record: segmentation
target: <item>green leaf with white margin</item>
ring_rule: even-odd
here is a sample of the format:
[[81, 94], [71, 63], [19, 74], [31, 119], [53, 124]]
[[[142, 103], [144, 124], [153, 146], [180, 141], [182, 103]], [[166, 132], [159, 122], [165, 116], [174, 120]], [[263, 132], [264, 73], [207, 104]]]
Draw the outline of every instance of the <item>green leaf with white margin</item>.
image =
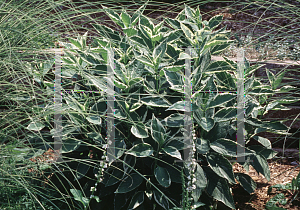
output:
[[268, 149], [272, 149], [272, 145], [270, 141], [271, 140], [269, 140], [266, 138], [259, 136], [253, 136], [253, 138], [263, 145], [265, 147]]
[[217, 15], [213, 17], [209, 20], [209, 24], [208, 24], [211, 30], [212, 30], [219, 26], [221, 23], [223, 19], [223, 16], [221, 15]]
[[235, 177], [240, 184], [249, 194], [254, 193], [255, 190], [257, 186], [255, 182], [249, 175], [242, 173], [235, 173]]
[[132, 28], [126, 28], [128, 29], [123, 29], [123, 32], [129, 37], [135, 36], [138, 32], [136, 29]]
[[131, 128], [132, 135], [133, 133], [136, 137], [141, 138], [146, 138], [150, 135], [148, 135], [148, 131], [146, 127], [142, 124], [136, 124], [138, 125], [133, 125]]
[[141, 56], [137, 56], [136, 59], [146, 65], [154, 69], [155, 67], [155, 66], [151, 59], [144, 55], [139, 55]]
[[142, 48], [146, 48], [147, 50], [148, 47], [144, 40], [138, 36], [132, 36], [131, 38], [130, 36], [130, 41], [131, 41], [135, 44]]
[[[168, 108], [166, 111], [172, 110], [183, 111], [187, 111], [187, 108], [186, 107], [188, 103], [187, 101], [179, 101], [177, 102]], [[196, 110], [200, 108], [195, 104], [195, 103], [191, 103], [191, 111], [195, 111]]]
[[151, 38], [152, 43], [153, 42], [157, 42], [162, 41], [160, 40], [164, 37], [162, 33], [160, 33], [156, 35], [152, 35]]
[[45, 125], [39, 122], [31, 122], [27, 127], [28, 130], [38, 131], [42, 130], [45, 126]]
[[162, 122], [163, 125], [169, 127], [177, 127], [184, 126], [184, 123], [186, 119], [185, 120], [185, 115], [177, 113], [173, 113], [175, 114], [172, 114], [165, 118]]
[[152, 21], [147, 16], [141, 15], [140, 18], [140, 24], [144, 26], [148, 27], [152, 30], [150, 31], [154, 31], [155, 26], [154, 25]]
[[297, 89], [298, 88], [293, 86], [287, 85], [285, 86], [283, 86], [279, 89], [274, 90], [279, 93], [282, 93], [289, 92], [289, 91]]
[[94, 124], [101, 125], [102, 121], [101, 117], [98, 115], [91, 115], [86, 118], [89, 122]]
[[169, 210], [169, 201], [167, 200], [165, 195], [160, 193], [160, 192], [155, 189], [153, 189], [153, 193], [155, 201], [162, 207], [166, 210]]
[[166, 71], [177, 72], [183, 69], [184, 67], [184, 65], [176, 65], [172, 66], [169, 66], [165, 67], [164, 66], [162, 70]]
[[222, 155], [218, 154], [211, 154], [206, 156], [209, 164], [213, 171], [219, 176], [224, 178], [228, 180], [230, 183], [235, 184], [235, 180], [233, 172], [232, 166], [228, 160]]
[[163, 146], [162, 151], [163, 151], [167, 154], [171, 156], [179, 159], [182, 160], [181, 154], [175, 147], [171, 146], [168, 146], [168, 145], [164, 147]]
[[102, 6], [105, 13], [117, 24], [123, 28], [124, 28], [124, 24], [121, 20], [118, 14], [116, 13], [112, 10], [102, 5], [100, 6]]
[[285, 74], [285, 71], [282, 72], [277, 74], [276, 75], [276, 76], [273, 82], [272, 87], [273, 90], [278, 89], [276, 88], [280, 85], [283, 78]]
[[205, 154], [209, 152], [210, 148], [210, 144], [208, 140], [201, 138], [197, 138], [195, 144], [196, 142], [196, 146], [197, 152], [199, 152], [201, 154]]
[[181, 75], [179, 73], [170, 71], [164, 71], [164, 74], [168, 82], [172, 87], [176, 85], [178, 86], [181, 85], [183, 86], [185, 84], [183, 84]]
[[194, 44], [193, 40], [194, 36], [193, 32], [185, 25], [184, 24], [180, 22], [180, 26], [186, 36], [186, 37], [192, 45], [193, 44]]
[[237, 113], [237, 109], [232, 107], [226, 107], [222, 109], [221, 109], [215, 113], [214, 118], [215, 121], [218, 122], [232, 120], [230, 119], [236, 118]]
[[121, 15], [120, 16], [126, 28], [128, 28], [131, 22], [131, 18], [130, 15], [128, 15], [126, 11], [122, 11]]
[[270, 83], [271, 87], [273, 87], [274, 78], [275, 78], [274, 74], [270, 71], [268, 70], [270, 69], [266, 68], [266, 71], [268, 79]]
[[141, 102], [146, 105], [156, 107], [169, 107], [170, 105], [170, 103], [165, 99], [159, 96], [148, 96], [141, 98]]
[[[221, 154], [226, 156], [237, 157], [242, 157], [246, 155], [250, 155], [253, 154], [253, 151], [252, 151], [247, 148], [245, 148], [245, 152], [241, 154], [236, 154], [237, 152], [237, 142], [233, 141], [229, 139], [221, 138], [210, 143], [210, 147], [215, 151]], [[243, 148], [245, 147], [239, 144], [238, 145]]]
[[194, 174], [196, 179], [195, 186], [196, 184], [196, 189], [192, 191], [191, 197], [192, 196], [194, 200], [194, 202], [197, 202], [200, 197], [202, 193], [202, 191], [207, 185], [207, 179], [203, 170], [201, 166], [197, 163], [196, 164], [195, 172]]
[[155, 65], [158, 67], [158, 64], [159, 66], [161, 60], [165, 54], [167, 46], [167, 39], [166, 39], [157, 46], [155, 48], [153, 52], [153, 57]]
[[69, 153], [76, 150], [77, 149], [78, 149], [81, 143], [82, 142], [76, 139], [66, 138], [68, 139], [63, 140], [62, 145], [62, 153]]
[[160, 144], [158, 145], [163, 145], [165, 138], [164, 140], [164, 135], [166, 132], [165, 128], [164, 127], [160, 121], [155, 117], [154, 113], [152, 114], [151, 127], [151, 135], [155, 141], [156, 141]]
[[154, 174], [156, 179], [160, 185], [166, 188], [170, 186], [171, 184], [171, 179], [169, 174], [166, 168], [158, 166], [157, 166], [155, 170], [154, 169]]
[[193, 8], [192, 10], [192, 8], [185, 4], [185, 10], [184, 8], [185, 14], [186, 15], [188, 19], [194, 19], [194, 16], [195, 12]]
[[132, 173], [126, 177], [120, 184], [115, 192], [116, 193], [126, 193], [131, 191], [137, 188], [143, 181], [144, 180], [142, 176], [136, 173]]
[[219, 139], [210, 143], [210, 147], [216, 152], [220, 154], [228, 156], [235, 157], [237, 156], [236, 151], [237, 153], [237, 143], [231, 140], [227, 139]]
[[255, 151], [257, 155], [258, 154], [261, 155], [267, 159], [272, 159], [277, 153], [277, 152], [271, 149], [268, 149], [260, 145], [251, 145], [253, 146], [249, 146], [248, 148]]
[[206, 176], [208, 179], [208, 185], [206, 189], [208, 194], [212, 196], [215, 199], [222, 202], [223, 203], [232, 209], [236, 209], [235, 207], [234, 200], [230, 191], [230, 189], [228, 183], [226, 179], [222, 178], [217, 175], [209, 168], [208, 167], [206, 171], [205, 169], [206, 175]]
[[258, 155], [257, 154], [253, 155], [254, 159], [253, 157], [253, 162], [250, 162], [250, 163], [258, 173], [261, 173], [269, 182], [270, 180], [270, 171], [268, 163], [266, 158], [261, 155]]
[[85, 196], [84, 198], [81, 191], [82, 190], [70, 189], [70, 191], [74, 197], [74, 199], [80, 202], [85, 206], [87, 206], [89, 203], [89, 198], [88, 200]]
[[143, 191], [139, 191], [137, 192], [136, 192], [134, 196], [132, 198], [130, 203], [128, 207], [128, 210], [132, 210], [135, 209], [141, 205], [144, 201], [144, 193]]
[[200, 121], [200, 125], [204, 130], [208, 132], [213, 128], [215, 123], [213, 118], [207, 117], [209, 118], [205, 117], [202, 117]]
[[220, 93], [222, 94], [218, 94], [215, 98], [216, 99], [211, 100], [209, 104], [208, 103], [207, 108], [211, 108], [219, 106], [224, 104], [236, 98], [236, 95], [228, 93]]
[[154, 151], [151, 145], [147, 143], [140, 143], [135, 145], [130, 149], [126, 152], [125, 153], [125, 154], [129, 154], [137, 157], [147, 157], [153, 154]]

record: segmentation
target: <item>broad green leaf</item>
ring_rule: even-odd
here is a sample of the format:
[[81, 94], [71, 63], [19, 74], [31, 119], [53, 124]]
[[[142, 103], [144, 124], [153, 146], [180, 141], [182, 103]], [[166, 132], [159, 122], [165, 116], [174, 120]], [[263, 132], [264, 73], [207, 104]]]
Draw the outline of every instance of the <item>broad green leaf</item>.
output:
[[172, 114], [165, 118], [162, 122], [163, 125], [169, 127], [177, 127], [184, 126], [185, 119], [185, 115], [177, 113], [173, 113], [175, 114]]
[[196, 141], [196, 147], [197, 151], [201, 154], [207, 154], [205, 153], [209, 152], [210, 148], [210, 145], [208, 140], [201, 138], [197, 138]]
[[76, 139], [75, 140], [70, 138], [65, 139], [67, 140], [63, 140], [62, 145], [62, 153], [68, 153], [74, 151], [78, 148], [79, 148], [79, 147], [81, 143], [82, 142]]
[[157, 42], [162, 41], [160, 40], [164, 37], [162, 33], [160, 33], [156, 35], [152, 35], [151, 38], [152, 43], [153, 42]]
[[134, 167], [136, 163], [136, 157], [128, 154], [127, 154], [124, 156], [123, 169], [124, 176], [131, 172]]
[[236, 151], [237, 153], [237, 143], [231, 140], [227, 139], [219, 139], [210, 143], [210, 147], [216, 152], [220, 154], [228, 156], [235, 157], [237, 156]]
[[155, 48], [153, 52], [153, 57], [154, 61], [157, 66], [159, 65], [161, 60], [164, 56], [165, 52], [166, 52], [167, 44], [166, 40], [165, 40], [162, 42], [156, 47]]
[[175, 147], [167, 145], [168, 146], [163, 147], [162, 150], [167, 154], [171, 156], [179, 159], [182, 160], [181, 154]]
[[155, 67], [155, 66], [152, 61], [152, 60], [145, 56], [146, 55], [142, 55], [135, 58], [137, 59], [137, 60], [150, 67], [154, 69]]
[[74, 197], [74, 199], [80, 202], [85, 206], [87, 206], [89, 203], [89, 199], [88, 199], [84, 197], [83, 196], [81, 190], [71, 189], [70, 190], [70, 191]]
[[[116, 80], [114, 80], [114, 85], [119, 88], [122, 89], [128, 88], [128, 86], [124, 84], [123, 83]], [[104, 78], [106, 78], [105, 76]]]
[[282, 80], [285, 74], [285, 71], [282, 72], [277, 74], [276, 75], [276, 76], [272, 84], [272, 89], [277, 89], [277, 88], [281, 83]]
[[213, 171], [221, 177], [222, 177], [228, 180], [229, 182], [234, 184], [235, 182], [232, 166], [228, 160], [226, 158], [219, 154], [211, 154], [206, 156], [209, 164]]
[[80, 49], [82, 48], [82, 47], [78, 41], [74, 39], [70, 38], [69, 37], [69, 41], [76, 47]]
[[131, 18], [127, 13], [126, 11], [122, 11], [121, 15], [120, 16], [126, 28], [129, 27], [129, 26], [131, 22]]
[[261, 155], [267, 159], [272, 159], [277, 153], [277, 152], [271, 149], [266, 148], [260, 145], [251, 145], [253, 146], [249, 146], [248, 148], [255, 151], [257, 155], [258, 154]]
[[276, 204], [278, 202], [281, 204], [285, 205], [287, 202], [287, 201], [284, 194], [282, 193], [278, 193], [280, 194], [277, 194], [266, 203], [266, 209], [269, 210], [286, 210], [285, 208], [277, 207]]
[[120, 182], [124, 175], [124, 174], [122, 170], [118, 168], [114, 169], [113, 170], [113, 171], [108, 174], [105, 175], [105, 179], [103, 180], [108, 180], [104, 183], [105, 185], [105, 187], [111, 186], [119, 182]]
[[147, 44], [145, 42], [141, 37], [137, 36], [134, 36], [130, 37], [130, 40], [135, 44], [143, 48], [147, 48]]
[[236, 118], [237, 113], [237, 109], [235, 108], [229, 107], [225, 108], [227, 107], [223, 108], [216, 112], [214, 116], [214, 120], [218, 122], [230, 120], [234, 118]]
[[[183, 111], [187, 111], [186, 105], [187, 107], [188, 102], [184, 101], [179, 101], [177, 102], [168, 108], [166, 111], [171, 110]], [[194, 103], [191, 103], [191, 109], [189, 110], [194, 111], [200, 108]]]
[[253, 73], [257, 70], [261, 68], [267, 64], [258, 65], [260, 64], [256, 64], [246, 69], [245, 70], [244, 76], [245, 78]]
[[254, 192], [256, 188], [256, 184], [254, 180], [248, 175], [243, 173], [235, 173], [235, 177], [240, 184], [249, 194], [254, 193]]
[[181, 75], [177, 72], [168, 71], [164, 71], [165, 76], [168, 82], [171, 86], [179, 85], [183, 85], [182, 78], [181, 80]]
[[207, 180], [208, 178], [208, 184], [206, 189], [208, 194], [212, 196], [215, 199], [223, 203], [227, 206], [232, 209], [235, 209], [235, 205], [234, 202], [227, 180], [218, 176], [209, 168], [208, 167], [206, 171], [205, 169]]
[[225, 61], [215, 61], [211, 63], [210, 64], [205, 71], [205, 73], [215, 73], [220, 72], [231, 71], [235, 70], [233, 66], [229, 63]]
[[153, 23], [150, 19], [150, 18], [147, 17], [143, 15], [141, 15], [140, 20], [140, 24], [144, 26], [148, 27], [153, 31], [154, 31], [154, 27], [155, 27]]
[[207, 185], [207, 179], [203, 170], [201, 166], [197, 163], [196, 164], [195, 173], [196, 183], [195, 181], [196, 189], [192, 191], [192, 196], [194, 200], [194, 201], [198, 201], [202, 193], [202, 191]]
[[163, 145], [165, 138], [164, 140], [164, 135], [166, 132], [166, 131], [162, 124], [154, 115], [154, 113], [152, 114], [151, 129], [151, 133], [152, 137], [155, 141], [159, 143], [159, 145]]
[[194, 36], [193, 32], [185, 25], [182, 23], [180, 23], [180, 26], [186, 36], [191, 43], [192, 44], [193, 44], [193, 40]]
[[117, 24], [123, 28], [124, 28], [124, 24], [121, 20], [118, 14], [112, 10], [102, 5], [103, 9], [108, 16]]
[[142, 176], [136, 173], [133, 173], [129, 175], [123, 180], [122, 181], [118, 187], [118, 189], [114, 192], [117, 193], [126, 193], [131, 191], [137, 188], [143, 181], [144, 180]]
[[123, 32], [129, 37], [135, 36], [138, 32], [136, 29], [132, 28], [126, 28], [128, 29], [123, 29]]
[[153, 191], [154, 198], [157, 203], [166, 210], [170, 209], [169, 208], [169, 203], [164, 194], [162, 194], [158, 191], [155, 188]]
[[145, 125], [137, 124], [135, 127], [134, 124], [131, 128], [132, 135], [133, 133], [136, 137], [141, 138], [146, 138], [150, 135], [148, 135], [148, 131], [146, 127], [143, 126]]
[[270, 180], [270, 171], [269, 166], [267, 160], [264, 156], [260, 155], [256, 155], [255, 153], [253, 160], [253, 162], [250, 162], [250, 163], [258, 173], [261, 173], [269, 182]]
[[154, 169], [154, 174], [156, 179], [159, 183], [162, 186], [166, 188], [170, 186], [171, 184], [171, 179], [169, 174], [167, 170], [163, 167], [157, 166], [155, 170]]
[[173, 65], [175, 66], [168, 66], [163, 68], [162, 70], [166, 71], [177, 72], [183, 69], [184, 67], [184, 65], [175, 65], [177, 66]]
[[102, 120], [100, 116], [98, 115], [91, 115], [86, 118], [89, 122], [94, 124], [101, 125], [102, 124]]
[[140, 191], [136, 192], [134, 196], [132, 198], [130, 203], [128, 207], [128, 210], [133, 210], [140, 206], [144, 201], [144, 193], [143, 191]]
[[135, 145], [130, 149], [126, 152], [124, 153], [128, 154], [138, 157], [147, 157], [153, 154], [154, 151], [151, 145], [147, 143], [140, 143]]
[[45, 126], [45, 125], [39, 122], [31, 122], [27, 127], [28, 130], [38, 131], [42, 130]]
[[209, 132], [213, 127], [215, 123], [213, 119], [214, 118], [210, 118], [202, 117], [200, 122], [200, 126], [206, 131]]
[[74, 178], [74, 180], [78, 179], [78, 180], [85, 176], [88, 171], [90, 167], [88, 163], [82, 163], [80, 162], [77, 167], [76, 174], [76, 178]]
[[169, 107], [170, 105], [170, 103], [165, 99], [159, 96], [148, 96], [141, 98], [141, 102], [146, 105], [156, 107]]
[[209, 20], [209, 24], [208, 24], [210, 28], [210, 29], [214, 29], [220, 25], [222, 21], [223, 17], [222, 15], [217, 15], [213, 17]]
[[195, 13], [194, 9], [193, 9], [187, 5], [185, 3], [185, 8], [184, 12], [185, 10], [185, 15], [186, 15], [188, 19], [194, 19], [194, 13]]
[[270, 140], [269, 140], [266, 138], [259, 136], [254, 136], [253, 138], [257, 140], [259, 142], [265, 147], [268, 149], [271, 149], [272, 147]]
[[207, 108], [211, 108], [219, 106], [224, 104], [225, 103], [226, 103], [236, 98], [236, 95], [227, 93], [221, 93], [216, 96], [214, 100], [211, 100], [207, 107]]

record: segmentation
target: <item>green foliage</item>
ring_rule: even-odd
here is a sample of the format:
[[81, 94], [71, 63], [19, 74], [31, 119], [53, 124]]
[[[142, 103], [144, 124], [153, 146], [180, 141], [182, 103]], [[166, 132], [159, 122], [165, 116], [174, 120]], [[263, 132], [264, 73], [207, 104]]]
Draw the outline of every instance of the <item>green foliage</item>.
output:
[[[124, 209], [142, 209], [147, 206], [158, 209], [194, 209], [210, 206], [214, 201], [219, 201], [231, 208], [235, 208], [230, 188], [236, 179], [248, 193], [253, 193], [256, 186], [250, 176], [233, 172], [229, 159], [238, 156], [235, 152], [236, 121], [234, 120], [236, 103], [234, 94], [219, 92], [226, 91], [236, 91], [237, 76], [233, 73], [238, 69], [235, 62], [229, 60], [212, 62], [211, 55], [222, 53], [230, 45], [229, 32], [224, 28], [215, 30], [222, 20], [220, 15], [203, 22], [199, 7], [194, 10], [187, 5], [175, 19], [167, 18], [162, 22], [156, 24], [143, 14], [144, 6], [137, 10], [132, 14], [123, 11], [119, 14], [110, 9], [102, 7], [114, 23], [122, 28], [123, 34], [103, 25], [95, 24], [94, 27], [101, 37], [95, 38], [95, 46], [91, 47], [86, 44], [88, 32], [76, 39], [69, 38], [70, 43], [61, 42], [68, 51], [63, 58], [62, 74], [63, 78], [62, 86], [64, 91], [74, 77], [78, 79], [74, 89], [93, 91], [96, 93], [63, 93], [63, 121], [62, 150], [64, 158], [71, 160], [58, 166], [65, 166], [69, 170], [68, 177], [63, 175], [65, 185], [57, 190], [61, 194], [70, 196], [62, 196], [65, 203], [71, 202], [73, 208]], [[259, 79], [254, 78], [252, 74], [259, 67], [247, 65], [245, 71], [251, 78], [245, 77], [247, 101], [246, 106], [246, 122], [247, 142], [253, 136], [262, 145], [258, 147], [247, 147], [245, 156], [254, 162], [244, 164], [245, 169], [250, 165], [269, 180], [270, 176], [267, 160], [275, 156], [269, 140], [258, 136], [260, 132], [267, 131], [279, 133], [285, 133], [287, 129], [281, 122], [270, 122], [256, 119], [261, 116], [285, 103], [284, 99], [268, 102], [267, 98], [280, 91], [287, 92], [293, 87], [279, 87], [283, 74], [273, 75], [269, 73], [271, 87], [261, 83]], [[196, 180], [194, 189], [190, 192], [185, 191], [191, 175], [186, 164], [176, 161], [181, 160], [186, 146], [184, 140], [184, 112], [186, 103], [184, 99], [185, 81], [184, 67], [187, 60], [191, 60], [192, 64], [191, 81], [193, 89], [191, 96], [192, 111], [194, 119], [192, 123], [198, 136], [193, 140], [196, 148], [195, 157], [200, 161], [196, 165], [195, 174]], [[113, 70], [113, 83], [115, 87], [114, 115], [115, 133], [114, 156], [118, 160], [100, 165], [109, 143], [105, 137], [109, 131], [105, 122], [107, 110], [107, 93], [108, 69]], [[43, 100], [43, 106], [37, 107], [40, 114], [24, 124], [28, 131], [39, 132], [41, 137], [45, 137], [43, 143], [49, 147], [52, 143], [41, 131], [45, 128], [51, 129], [50, 118], [54, 104]], [[30, 65], [24, 62], [32, 81], [36, 81], [51, 93], [55, 84], [43, 76], [48, 64]], [[183, 177], [183, 191], [178, 188], [180, 171]], [[183, 48], [192, 46], [191, 54], [187, 54]], [[114, 58], [110, 57], [112, 52], [109, 48], [114, 48]], [[111, 66], [110, 59], [114, 60], [115, 66]], [[181, 203], [178, 199], [182, 193], [183, 197]], [[53, 173], [62, 176], [62, 171]], [[54, 137], [54, 128], [50, 132]], [[34, 157], [30, 153], [27, 158]], [[91, 192], [90, 186], [95, 186]], [[48, 187], [57, 188], [52, 185]]]
[[[277, 191], [285, 191], [290, 190], [290, 191], [292, 195], [290, 198], [291, 198], [291, 202], [298, 198], [299, 191], [300, 187], [300, 173], [298, 173], [297, 177], [292, 179], [292, 182], [285, 184], [277, 184], [269, 187], [268, 189], [268, 193], [269, 195], [274, 187], [276, 190]], [[266, 209], [271, 210], [280, 210], [280, 209], [284, 210], [284, 208], [277, 207], [276, 204], [278, 202], [283, 205], [286, 205], [288, 200], [285, 197], [283, 193], [278, 193], [280, 194], [277, 194], [269, 200], [266, 204]]]

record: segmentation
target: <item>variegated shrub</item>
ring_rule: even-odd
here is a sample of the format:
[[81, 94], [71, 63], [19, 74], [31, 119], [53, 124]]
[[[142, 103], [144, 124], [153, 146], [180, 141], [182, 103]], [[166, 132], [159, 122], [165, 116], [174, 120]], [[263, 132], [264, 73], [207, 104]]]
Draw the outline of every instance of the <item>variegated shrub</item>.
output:
[[[91, 92], [69, 94], [64, 91], [63, 98], [63, 138], [63, 154], [79, 159], [77, 163], [69, 166], [75, 170], [75, 179], [80, 180], [89, 176], [87, 183], [81, 183], [83, 196], [76, 199], [85, 205], [90, 205], [92, 209], [162, 209], [183, 208], [182, 203], [181, 173], [182, 169], [186, 177], [190, 177], [188, 165], [183, 162], [183, 151], [191, 146], [183, 143], [186, 105], [185, 96], [185, 79], [191, 79], [192, 86], [191, 99], [192, 124], [196, 135], [194, 142], [196, 150], [194, 156], [198, 160], [195, 166], [195, 186], [191, 191], [193, 209], [208, 209], [215, 200], [220, 201], [230, 208], [235, 209], [233, 198], [230, 189], [233, 184], [240, 183], [248, 193], [253, 193], [256, 185], [249, 175], [241, 173], [234, 173], [229, 159], [237, 157], [236, 126], [237, 104], [236, 100], [237, 80], [237, 63], [226, 58], [222, 61], [212, 61], [211, 56], [219, 54], [230, 45], [229, 32], [224, 28], [218, 29], [223, 16], [216, 16], [207, 21], [202, 19], [199, 8], [195, 9], [186, 6], [175, 19], [168, 18], [156, 24], [142, 14], [144, 6], [130, 15], [124, 10], [120, 15], [108, 8], [103, 9], [111, 19], [122, 28], [122, 34], [104, 25], [94, 25], [100, 36], [94, 38], [93, 48], [86, 45], [87, 33], [77, 39], [70, 39], [70, 43], [62, 43], [68, 51], [63, 59], [62, 73], [64, 89], [71, 78], [78, 78], [74, 89]], [[264, 84], [253, 75], [260, 65], [251, 66], [245, 59], [245, 117], [246, 143], [252, 138], [256, 139], [261, 145], [245, 147], [246, 159], [254, 161], [243, 165], [247, 169], [251, 165], [269, 180], [270, 176], [267, 159], [273, 158], [275, 154], [268, 139], [259, 136], [260, 132], [286, 133], [287, 127], [281, 122], [269, 122], [258, 119], [270, 110], [285, 108], [280, 104], [289, 103], [287, 99], [267, 101], [268, 97], [280, 92], [286, 92], [294, 88], [290, 86], [279, 87], [284, 73], [275, 75], [268, 71], [270, 85]], [[114, 112], [115, 134], [115, 161], [111, 162], [102, 170], [99, 160], [105, 155], [107, 128], [105, 121], [107, 112], [107, 84], [109, 67], [113, 69], [115, 92]], [[186, 78], [185, 71], [186, 60], [191, 60], [191, 77]], [[90, 204], [88, 199], [92, 193], [102, 199], [98, 204], [94, 199]], [[109, 57], [112, 48], [114, 53], [114, 67], [110, 66]], [[105, 172], [99, 182], [91, 174], [99, 176], [99, 170]], [[191, 46], [191, 54], [184, 51]], [[90, 186], [95, 186], [91, 193]], [[71, 147], [66, 145], [72, 143]]]

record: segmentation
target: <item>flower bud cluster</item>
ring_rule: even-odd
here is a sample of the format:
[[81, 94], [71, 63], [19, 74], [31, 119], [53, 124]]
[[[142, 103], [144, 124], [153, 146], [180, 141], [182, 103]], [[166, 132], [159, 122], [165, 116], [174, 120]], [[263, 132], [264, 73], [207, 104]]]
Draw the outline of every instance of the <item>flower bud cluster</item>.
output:
[[185, 189], [189, 192], [190, 192], [196, 189], [196, 185], [195, 184], [196, 180], [195, 175], [196, 163], [196, 159], [194, 157], [195, 151], [196, 153], [196, 148], [195, 144], [196, 136], [194, 128], [192, 133], [193, 137], [192, 144], [192, 149], [190, 150], [188, 163], [187, 164], [188, 170], [190, 171], [190, 175], [187, 178], [188, 180], [187, 189]]
[[[95, 174], [95, 176], [97, 179], [97, 180], [94, 187], [91, 187], [90, 191], [94, 192], [95, 190], [96, 192], [96, 188], [98, 184], [99, 183], [103, 181], [103, 173], [106, 167], [107, 169], [108, 167], [108, 163], [107, 165], [108, 158], [106, 150], [105, 152], [104, 150], [103, 155], [101, 158], [102, 160], [100, 162], [100, 166], [98, 174]], [[107, 144], [103, 144], [102, 147], [102, 148], [106, 149], [107, 148]]]

